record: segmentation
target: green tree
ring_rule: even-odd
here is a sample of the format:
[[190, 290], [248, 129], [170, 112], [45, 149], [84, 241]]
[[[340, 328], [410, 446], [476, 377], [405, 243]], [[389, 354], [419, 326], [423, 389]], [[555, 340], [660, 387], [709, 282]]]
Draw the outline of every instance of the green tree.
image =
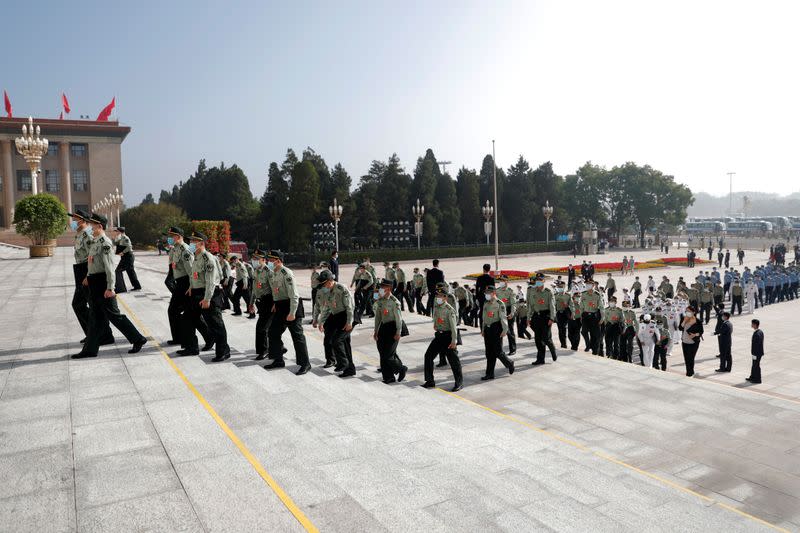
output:
[[378, 211], [378, 183], [369, 178], [366, 181], [363, 176], [361, 183], [353, 196], [355, 211], [356, 224], [352, 239], [352, 243], [354, 247], [367, 248], [378, 246], [381, 232], [381, 228]]
[[380, 218], [379, 222], [390, 220], [409, 220], [411, 216], [411, 202], [409, 196], [412, 185], [412, 179], [404, 170], [397, 155], [393, 154], [388, 160], [383, 173], [378, 184], [377, 197], [377, 205]]
[[564, 203], [568, 202], [571, 207], [567, 213], [568, 220], [567, 227], [574, 232], [578, 233], [588, 228], [593, 224], [598, 227], [604, 227], [607, 221], [607, 215], [603, 206], [598, 200], [601, 194], [604, 171], [599, 167], [588, 162], [577, 170], [576, 174], [566, 177], [563, 188]]
[[[332, 195], [343, 208], [343, 216], [339, 224], [340, 247], [346, 249], [351, 246], [351, 240], [356, 224], [356, 217], [355, 204], [350, 192], [351, 184], [351, 178], [341, 163], [337, 163], [331, 172]], [[328, 204], [325, 204], [323, 209], [327, 209]]]
[[40, 194], [29, 195], [16, 202], [13, 222], [16, 227], [16, 232], [31, 239], [32, 245], [45, 245], [50, 239], [54, 239], [63, 233], [69, 220], [65, 207], [54, 195], [47, 193], [38, 193]]
[[467, 243], [473, 243], [482, 242], [484, 237], [482, 212], [480, 208], [484, 205], [480, 201], [480, 186], [477, 173], [473, 170], [463, 167], [458, 171], [456, 186], [460, 218], [463, 235], [463, 240]]
[[523, 242], [533, 240], [534, 236], [534, 226], [538, 201], [533, 178], [533, 173], [527, 161], [520, 155], [517, 163], [508, 169], [507, 180], [501, 202], [502, 211], [513, 221], [506, 233], [500, 232], [504, 241], [514, 241]]
[[676, 183], [673, 176], [667, 175], [647, 165], [639, 167], [631, 163], [627, 163], [636, 167], [636, 173], [631, 166], [626, 183], [626, 190], [632, 201], [632, 213], [639, 227], [640, 242], [641, 246], [645, 247], [645, 234], [648, 230], [657, 232], [660, 225], [677, 225], [685, 221], [687, 208], [693, 203], [694, 199], [689, 187]]
[[319, 207], [319, 200], [320, 188], [319, 177], [311, 161], [306, 160], [296, 164], [291, 174], [291, 181], [285, 219], [286, 225], [286, 231], [287, 249], [293, 251], [307, 250], [310, 246], [312, 225]]
[[155, 200], [152, 194], [153, 193], [148, 193], [142, 201], [141, 204], [154, 204]]
[[127, 209], [121, 213], [121, 224], [126, 227], [126, 233], [136, 246], [153, 246], [158, 239], [162, 237], [162, 233], [172, 226], [182, 227], [185, 231], [190, 231], [190, 222], [183, 210], [179, 207], [168, 202], [160, 202], [156, 204], [142, 204], [136, 207]]
[[438, 241], [441, 244], [450, 244], [462, 242], [462, 234], [461, 217], [457, 199], [456, 188], [456, 184], [449, 174], [440, 174], [437, 185], [435, 199], [437, 206], [441, 213], [441, 217], [439, 222]]

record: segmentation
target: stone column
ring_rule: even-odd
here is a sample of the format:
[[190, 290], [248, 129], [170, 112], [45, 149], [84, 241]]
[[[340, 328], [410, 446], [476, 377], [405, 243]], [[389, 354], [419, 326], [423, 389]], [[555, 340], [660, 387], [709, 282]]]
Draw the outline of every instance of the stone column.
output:
[[69, 142], [63, 141], [59, 143], [59, 172], [61, 176], [61, 188], [63, 192], [62, 199], [68, 212], [72, 212], [74, 208], [72, 204], [71, 193], [70, 155], [70, 146]]
[[4, 227], [11, 228], [14, 217], [14, 191], [16, 187], [16, 178], [13, 174], [12, 161], [12, 148], [10, 140], [2, 140], [0, 143], [0, 152], [2, 152], [2, 164], [4, 207], [5, 216]]

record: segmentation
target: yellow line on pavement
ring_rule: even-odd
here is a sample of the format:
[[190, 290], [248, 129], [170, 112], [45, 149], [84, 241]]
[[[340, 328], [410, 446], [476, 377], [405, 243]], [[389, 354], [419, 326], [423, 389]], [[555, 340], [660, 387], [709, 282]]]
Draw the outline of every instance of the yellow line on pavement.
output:
[[118, 300], [125, 309], [126, 313], [130, 316], [145, 336], [151, 337], [151, 341], [187, 387], [239, 450], [240, 452], [286, 507], [303, 527], [306, 531], [315, 533], [319, 531], [263, 466], [236, 434], [220, 416], [155, 339], [129, 306], [118, 296]]

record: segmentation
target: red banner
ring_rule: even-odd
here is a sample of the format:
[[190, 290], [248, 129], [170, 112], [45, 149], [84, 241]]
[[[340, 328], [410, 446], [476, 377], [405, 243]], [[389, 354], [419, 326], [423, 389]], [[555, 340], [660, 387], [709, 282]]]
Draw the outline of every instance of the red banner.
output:
[[9, 98], [5, 90], [4, 91], [4, 99], [5, 109], [8, 118], [12, 118], [13, 117], [12, 110], [12, 106]]
[[99, 121], [108, 121], [110, 115], [115, 106], [115, 96], [110, 103], [105, 107], [103, 109], [98, 116], [96, 120]]
[[62, 103], [63, 109], [65, 113], [69, 114], [71, 110], [69, 104], [68, 100], [65, 94], [63, 92], [62, 94]]

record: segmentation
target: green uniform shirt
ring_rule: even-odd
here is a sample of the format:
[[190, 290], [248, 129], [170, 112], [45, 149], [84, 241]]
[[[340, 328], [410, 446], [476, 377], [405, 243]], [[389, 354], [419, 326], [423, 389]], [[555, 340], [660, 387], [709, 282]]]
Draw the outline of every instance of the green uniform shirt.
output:
[[607, 324], [618, 324], [623, 322], [624, 318], [622, 309], [618, 307], [608, 307], [604, 309], [602, 321]]
[[76, 264], [86, 263], [88, 259], [93, 241], [92, 237], [84, 231], [79, 230], [75, 237], [74, 248], [74, 258]]
[[586, 292], [582, 294], [580, 302], [580, 308], [582, 313], [593, 313], [597, 312], [601, 310], [603, 306], [603, 300], [601, 296], [596, 292], [588, 293], [590, 292]]
[[570, 303], [572, 299], [568, 293], [562, 292], [556, 294], [554, 298], [554, 306], [557, 312], [562, 312], [570, 310]]
[[373, 287], [375, 281], [371, 273], [365, 268], [364, 273], [358, 273], [358, 269], [354, 275], [353, 281], [365, 281], [361, 289], [366, 291]]
[[400, 301], [391, 294], [387, 297], [381, 297], [374, 303], [373, 307], [375, 315], [375, 320], [374, 331], [377, 333], [381, 325], [394, 322], [399, 332], [402, 322], [402, 317], [400, 309]]
[[378, 281], [377, 273], [374, 266], [371, 264], [365, 264], [365, 269], [369, 272], [372, 277], [373, 281]]
[[690, 301], [697, 301], [698, 299], [699, 293], [698, 295], [698, 290], [693, 287], [686, 287], [685, 291]]
[[254, 270], [253, 289], [253, 293], [254, 301], [265, 295], [271, 292], [269, 280], [269, 269], [265, 266], [260, 266]]
[[460, 286], [455, 289], [455, 294], [456, 300], [460, 301], [469, 302], [467, 293], [470, 292], [462, 286]]
[[113, 245], [111, 240], [104, 234], [94, 239], [90, 249], [88, 259], [88, 275], [95, 274], [106, 273], [107, 290], [113, 290], [115, 286], [116, 278], [113, 261]]
[[513, 289], [507, 286], [502, 288], [498, 288], [496, 291], [497, 298], [502, 301], [506, 309], [507, 316], [512, 317], [516, 314], [516, 302], [517, 298]]
[[235, 272], [236, 276], [235, 277], [236, 282], [242, 282], [242, 288], [247, 290], [248, 286], [249, 275], [245, 266], [240, 260], [236, 262]]
[[662, 282], [659, 286], [659, 290], [662, 291], [665, 295], [669, 295], [674, 294], [673, 287], [669, 282], [663, 281]]
[[734, 296], [742, 296], [743, 294], [743, 289], [741, 285], [732, 285], [730, 291], [731, 289], [731, 294]]
[[516, 317], [526, 319], [527, 317], [528, 308], [527, 303], [523, 302], [519, 302], [517, 306], [517, 310]]
[[712, 289], [712, 293], [714, 297], [718, 297], [720, 298], [722, 297], [724, 293], [724, 288], [720, 285], [714, 285]]
[[570, 302], [571, 320], [578, 320], [581, 316], [581, 303], [579, 299], [572, 298]]
[[114, 240], [114, 245], [122, 248], [122, 251], [119, 253], [128, 253], [132, 252], [132, 244], [130, 239], [126, 234], [122, 234]]
[[289, 314], [294, 315], [297, 309], [299, 302], [299, 297], [294, 281], [293, 272], [283, 265], [278, 271], [271, 272], [269, 280], [273, 295], [274, 302], [290, 300]]
[[317, 299], [319, 303], [319, 317], [317, 321], [323, 324], [328, 317], [342, 312], [346, 312], [346, 323], [352, 326], [354, 314], [354, 301], [349, 289], [340, 283], [336, 282], [330, 290], [326, 291], [324, 287], [320, 287], [317, 292]]
[[623, 312], [624, 330], [630, 327], [634, 328], [634, 332], [638, 332], [638, 321], [635, 310], [630, 309], [624, 309]]
[[638, 281], [636, 281], [632, 284], [631, 289], [633, 291], [640, 291], [641, 289], [641, 283]]
[[192, 274], [190, 280], [190, 285], [192, 289], [204, 288], [204, 300], [210, 301], [221, 280], [221, 270], [215, 257], [206, 249], [201, 252], [195, 252], [195, 258], [192, 267]]
[[192, 266], [194, 259], [194, 255], [190, 252], [187, 244], [183, 242], [175, 244], [169, 253], [170, 266], [173, 272], [173, 277], [176, 279], [190, 275], [192, 271]]
[[614, 279], [610, 277], [607, 278], [606, 287], [605, 285], [606, 290], [611, 289], [617, 290], [616, 289], [616, 284]]
[[450, 332], [455, 334], [457, 330], [457, 311], [449, 304], [445, 302], [440, 305], [438, 304], [434, 305], [433, 316], [434, 329], [438, 332]]
[[702, 303], [711, 303], [713, 300], [713, 295], [711, 291], [707, 289], [705, 289], [700, 292], [699, 297], [699, 301]]
[[528, 321], [532, 318], [534, 314], [543, 311], [550, 311], [550, 320], [555, 320], [556, 316], [555, 311], [554, 298], [551, 290], [544, 287], [538, 288], [530, 285], [527, 290], [526, 300], [528, 304]]
[[420, 273], [414, 273], [413, 278], [413, 286], [418, 289], [422, 288], [424, 286], [425, 282], [425, 277]]
[[404, 272], [401, 267], [396, 267], [398, 268], [394, 269], [395, 275], [395, 279], [398, 285], [398, 286], [403, 285], [406, 283], [406, 277]]
[[394, 281], [395, 279], [395, 271], [393, 267], [387, 266], [385, 270], [385, 279], [389, 281]]
[[492, 324], [499, 322], [501, 323], [503, 333], [507, 333], [508, 329], [507, 316], [503, 302], [495, 298], [490, 301], [486, 301], [483, 307], [482, 317], [483, 321], [482, 331], [486, 331]]

